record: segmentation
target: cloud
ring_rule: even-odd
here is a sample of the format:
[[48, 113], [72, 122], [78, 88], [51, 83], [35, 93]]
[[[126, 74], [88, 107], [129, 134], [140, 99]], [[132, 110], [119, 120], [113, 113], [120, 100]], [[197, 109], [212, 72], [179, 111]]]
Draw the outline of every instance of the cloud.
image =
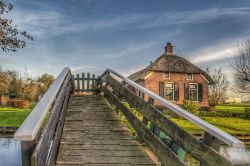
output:
[[250, 8], [210, 8], [203, 10], [177, 11], [161, 12], [139, 13], [128, 13], [120, 15], [110, 14], [101, 15], [93, 16], [89, 15], [78, 17], [71, 17], [64, 13], [54, 10], [49, 10], [45, 8], [40, 8], [40, 10], [16, 10], [14, 14], [14, 24], [16, 24], [22, 28], [27, 29], [31, 32], [36, 35], [43, 36], [48, 34], [53, 35], [59, 35], [65, 33], [77, 33], [87, 31], [93, 32], [96, 31], [113, 31], [124, 30], [137, 29], [154, 28], [162, 26], [171, 26], [185, 24], [191, 24], [208, 22], [221, 17], [232, 16], [236, 16], [250, 14]]
[[204, 48], [197, 51], [190, 56], [189, 57], [188, 59], [193, 63], [197, 64], [207, 62], [217, 61], [219, 60], [231, 58], [235, 56], [237, 54], [238, 50], [238, 45], [234, 43], [236, 42], [234, 41], [225, 41], [223, 42], [214, 46], [210, 46], [209, 48]]

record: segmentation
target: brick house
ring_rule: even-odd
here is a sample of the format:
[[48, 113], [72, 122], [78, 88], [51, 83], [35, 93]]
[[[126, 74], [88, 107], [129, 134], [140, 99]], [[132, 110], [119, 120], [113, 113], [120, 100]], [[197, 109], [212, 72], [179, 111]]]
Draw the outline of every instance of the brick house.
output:
[[[165, 53], [158, 58], [147, 67], [129, 76], [130, 79], [136, 82], [157, 94], [179, 105], [182, 104], [184, 99], [197, 102], [199, 106], [203, 107], [208, 106], [208, 85], [214, 83], [211, 77], [205, 72], [184, 58], [173, 54], [173, 46], [169, 42], [165, 48]], [[146, 99], [149, 98], [138, 92], [135, 93]]]

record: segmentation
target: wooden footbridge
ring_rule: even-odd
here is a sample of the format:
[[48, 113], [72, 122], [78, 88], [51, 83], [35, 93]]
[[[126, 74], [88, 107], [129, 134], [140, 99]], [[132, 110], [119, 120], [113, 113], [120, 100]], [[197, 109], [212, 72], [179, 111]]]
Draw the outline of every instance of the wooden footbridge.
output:
[[[174, 166], [190, 165], [187, 158], [194, 160], [196, 165], [209, 166], [220, 166], [249, 165], [250, 161], [250, 155], [245, 149], [243, 142], [206, 122], [199, 118], [155, 94], [118, 73], [108, 68], [100, 77], [79, 75], [72, 76], [69, 68], [64, 68], [49, 89], [14, 135], [14, 138], [21, 141], [22, 157], [23, 165], [45, 166], [47, 165], [70, 166], [78, 165], [91, 166], [127, 166], [134, 165], [149, 166], [153, 165]], [[167, 116], [154, 106], [155, 100], [166, 108], [202, 128], [205, 132], [203, 140], [199, 140], [178, 126]], [[148, 102], [141, 98], [134, 93], [131, 88], [141, 92], [149, 97]], [[124, 116], [133, 128], [134, 132], [120, 119]]]

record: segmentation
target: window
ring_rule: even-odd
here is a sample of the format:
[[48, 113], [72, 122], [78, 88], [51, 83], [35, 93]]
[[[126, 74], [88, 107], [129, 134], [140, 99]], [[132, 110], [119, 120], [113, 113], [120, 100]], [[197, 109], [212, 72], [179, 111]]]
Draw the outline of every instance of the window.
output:
[[164, 79], [170, 79], [170, 72], [163, 72], [163, 75]]
[[198, 85], [196, 84], [189, 84], [189, 100], [192, 101], [198, 101]]
[[165, 94], [164, 92], [165, 96], [165, 99], [170, 100], [174, 100], [174, 84], [172, 83], [166, 83], [165, 86]]
[[187, 75], [187, 80], [193, 80], [193, 74], [189, 73]]

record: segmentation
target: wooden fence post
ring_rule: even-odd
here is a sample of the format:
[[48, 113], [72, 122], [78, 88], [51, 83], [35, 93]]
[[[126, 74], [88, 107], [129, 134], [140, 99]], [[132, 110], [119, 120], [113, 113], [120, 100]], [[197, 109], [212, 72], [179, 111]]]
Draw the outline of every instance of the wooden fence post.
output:
[[80, 90], [80, 81], [79, 74], [77, 74], [77, 91], [79, 94]]
[[85, 73], [82, 73], [82, 92], [84, 92], [85, 86]]
[[87, 73], [87, 90], [85, 91], [89, 92], [89, 88], [90, 80], [90, 73]]

